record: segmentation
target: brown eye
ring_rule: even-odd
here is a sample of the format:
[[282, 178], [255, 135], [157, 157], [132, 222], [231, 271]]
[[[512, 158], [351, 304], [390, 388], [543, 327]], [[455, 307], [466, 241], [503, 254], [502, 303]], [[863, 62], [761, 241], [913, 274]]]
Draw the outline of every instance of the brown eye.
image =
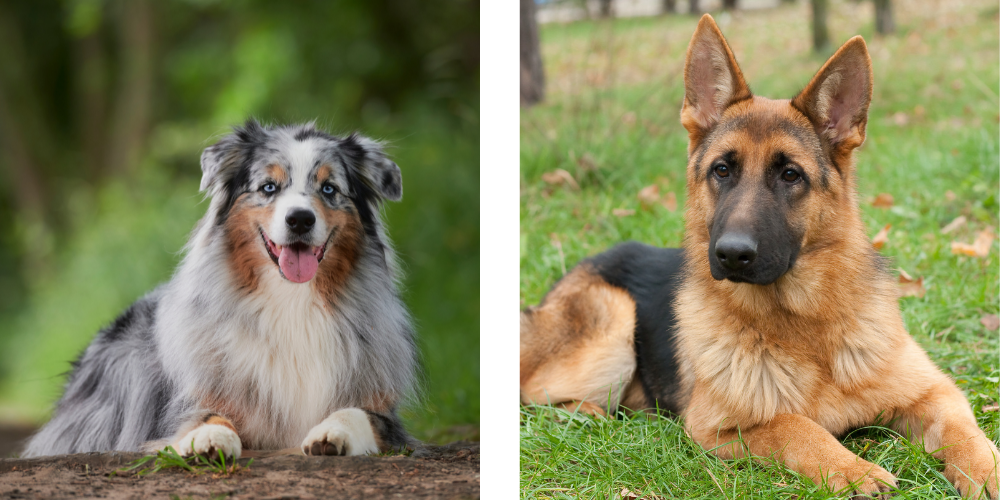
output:
[[786, 169], [782, 174], [782, 179], [786, 182], [790, 182], [788, 183], [794, 182], [799, 179], [800, 176], [799, 173], [792, 169]]
[[724, 164], [719, 164], [714, 167], [714, 171], [717, 176], [721, 178], [725, 178], [730, 175], [728, 166]]

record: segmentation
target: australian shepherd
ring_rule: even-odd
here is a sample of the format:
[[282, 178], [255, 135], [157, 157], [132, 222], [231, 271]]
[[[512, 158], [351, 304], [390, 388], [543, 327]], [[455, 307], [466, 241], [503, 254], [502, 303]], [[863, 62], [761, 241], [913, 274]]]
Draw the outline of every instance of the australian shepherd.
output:
[[412, 394], [416, 369], [414, 336], [409, 315], [399, 296], [395, 256], [379, 215], [383, 200], [401, 200], [401, 175], [398, 166], [387, 158], [379, 142], [354, 134], [338, 138], [310, 125], [266, 126], [251, 120], [201, 153], [201, 189], [212, 199], [207, 213], [193, 231], [183, 260], [173, 278], [133, 304], [98, 335], [76, 361], [50, 421], [28, 442], [23, 456], [114, 450], [151, 451], [172, 444], [182, 455], [222, 453], [238, 459], [243, 449], [265, 450], [298, 447], [307, 455], [361, 455], [402, 447], [410, 441], [396, 414], [397, 406]]

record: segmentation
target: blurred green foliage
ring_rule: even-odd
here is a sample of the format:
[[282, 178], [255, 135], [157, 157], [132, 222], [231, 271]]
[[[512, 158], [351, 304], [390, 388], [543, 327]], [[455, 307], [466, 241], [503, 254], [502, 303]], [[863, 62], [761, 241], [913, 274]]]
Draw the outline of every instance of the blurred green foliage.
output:
[[384, 140], [403, 173], [404, 201], [385, 207], [388, 225], [406, 273], [403, 293], [417, 323], [425, 375], [425, 404], [403, 412], [417, 437], [447, 436], [449, 427], [479, 425], [479, 226], [478, 5], [460, 0], [430, 3], [404, 0], [291, 2], [188, 0], [43, 0], [0, 3], [0, 174], [5, 175], [0, 192], [0, 418], [41, 422], [61, 391], [62, 375], [98, 330], [134, 300], [171, 275], [190, 230], [208, 206], [198, 191], [200, 151], [249, 116], [277, 123], [312, 121], [333, 133], [356, 131]]

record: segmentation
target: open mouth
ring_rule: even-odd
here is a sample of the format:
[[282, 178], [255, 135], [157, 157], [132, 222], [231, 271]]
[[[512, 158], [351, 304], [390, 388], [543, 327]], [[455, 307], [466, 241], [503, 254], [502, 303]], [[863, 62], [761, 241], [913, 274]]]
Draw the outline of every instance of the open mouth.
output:
[[312, 247], [301, 242], [292, 243], [284, 246], [275, 244], [261, 228], [260, 233], [268, 253], [272, 260], [278, 267], [283, 277], [295, 283], [304, 283], [312, 279], [317, 272], [319, 263], [324, 258], [326, 245]]

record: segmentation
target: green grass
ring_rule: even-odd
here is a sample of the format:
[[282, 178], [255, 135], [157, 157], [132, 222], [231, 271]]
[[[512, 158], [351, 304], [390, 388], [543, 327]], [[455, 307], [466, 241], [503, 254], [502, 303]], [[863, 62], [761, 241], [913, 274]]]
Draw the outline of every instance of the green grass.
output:
[[[953, 256], [951, 241], [972, 242], [977, 231], [997, 227], [1000, 149], [997, 8], [986, 0], [947, 5], [921, 1], [897, 10], [898, 34], [874, 38], [870, 3], [832, 2], [830, 26], [835, 45], [858, 33], [865, 37], [872, 55], [876, 81], [865, 144], [856, 154], [864, 221], [872, 236], [887, 223], [893, 225], [882, 253], [912, 276], [923, 276], [927, 295], [899, 300], [908, 331], [967, 394], [982, 428], [995, 440], [1000, 436], [1000, 413], [981, 410], [998, 399], [998, 334], [979, 323], [983, 315], [998, 313], [998, 247], [995, 241], [987, 258]], [[543, 25], [541, 35], [548, 88], [548, 101], [521, 113], [521, 306], [536, 304], [555, 280], [578, 260], [630, 239], [662, 246], [680, 246], [683, 234], [684, 177], [687, 137], [679, 122], [684, 52], [697, 20], [686, 16]], [[637, 417], [610, 420], [571, 416], [560, 410], [533, 407], [522, 409], [521, 482], [524, 497], [620, 497], [623, 487], [646, 498], [829, 498], [829, 493], [781, 467], [763, 467], [753, 460], [720, 462], [685, 436], [680, 423], [668, 419]], [[755, 94], [788, 99], [803, 87], [829, 54], [815, 55], [809, 52], [808, 6], [804, 4], [766, 11], [738, 12], [721, 25]], [[869, 428], [845, 438], [847, 447], [899, 476], [904, 498], [943, 498], [958, 494], [941, 476], [942, 465], [915, 445], [882, 428]], [[636, 194], [654, 183], [677, 196], [678, 210], [642, 209]], [[580, 190], [546, 184], [541, 175], [556, 169], [568, 170], [580, 185]], [[891, 209], [872, 208], [870, 201], [879, 193], [892, 193], [896, 203]], [[970, 221], [965, 227], [944, 236], [939, 229], [962, 214]], [[614, 209], [636, 210], [633, 216], [616, 217]]]
[[113, 472], [112, 475], [135, 473], [136, 477], [155, 473], [165, 469], [176, 468], [195, 474], [211, 473], [221, 475], [228, 475], [236, 473], [242, 470], [248, 470], [253, 462], [253, 458], [249, 459], [245, 465], [237, 464], [237, 459], [227, 458], [220, 449], [218, 453], [218, 457], [201, 455], [197, 453], [189, 457], [182, 457], [172, 446], [168, 446], [154, 454], [148, 455], [136, 460], [129, 465]]

